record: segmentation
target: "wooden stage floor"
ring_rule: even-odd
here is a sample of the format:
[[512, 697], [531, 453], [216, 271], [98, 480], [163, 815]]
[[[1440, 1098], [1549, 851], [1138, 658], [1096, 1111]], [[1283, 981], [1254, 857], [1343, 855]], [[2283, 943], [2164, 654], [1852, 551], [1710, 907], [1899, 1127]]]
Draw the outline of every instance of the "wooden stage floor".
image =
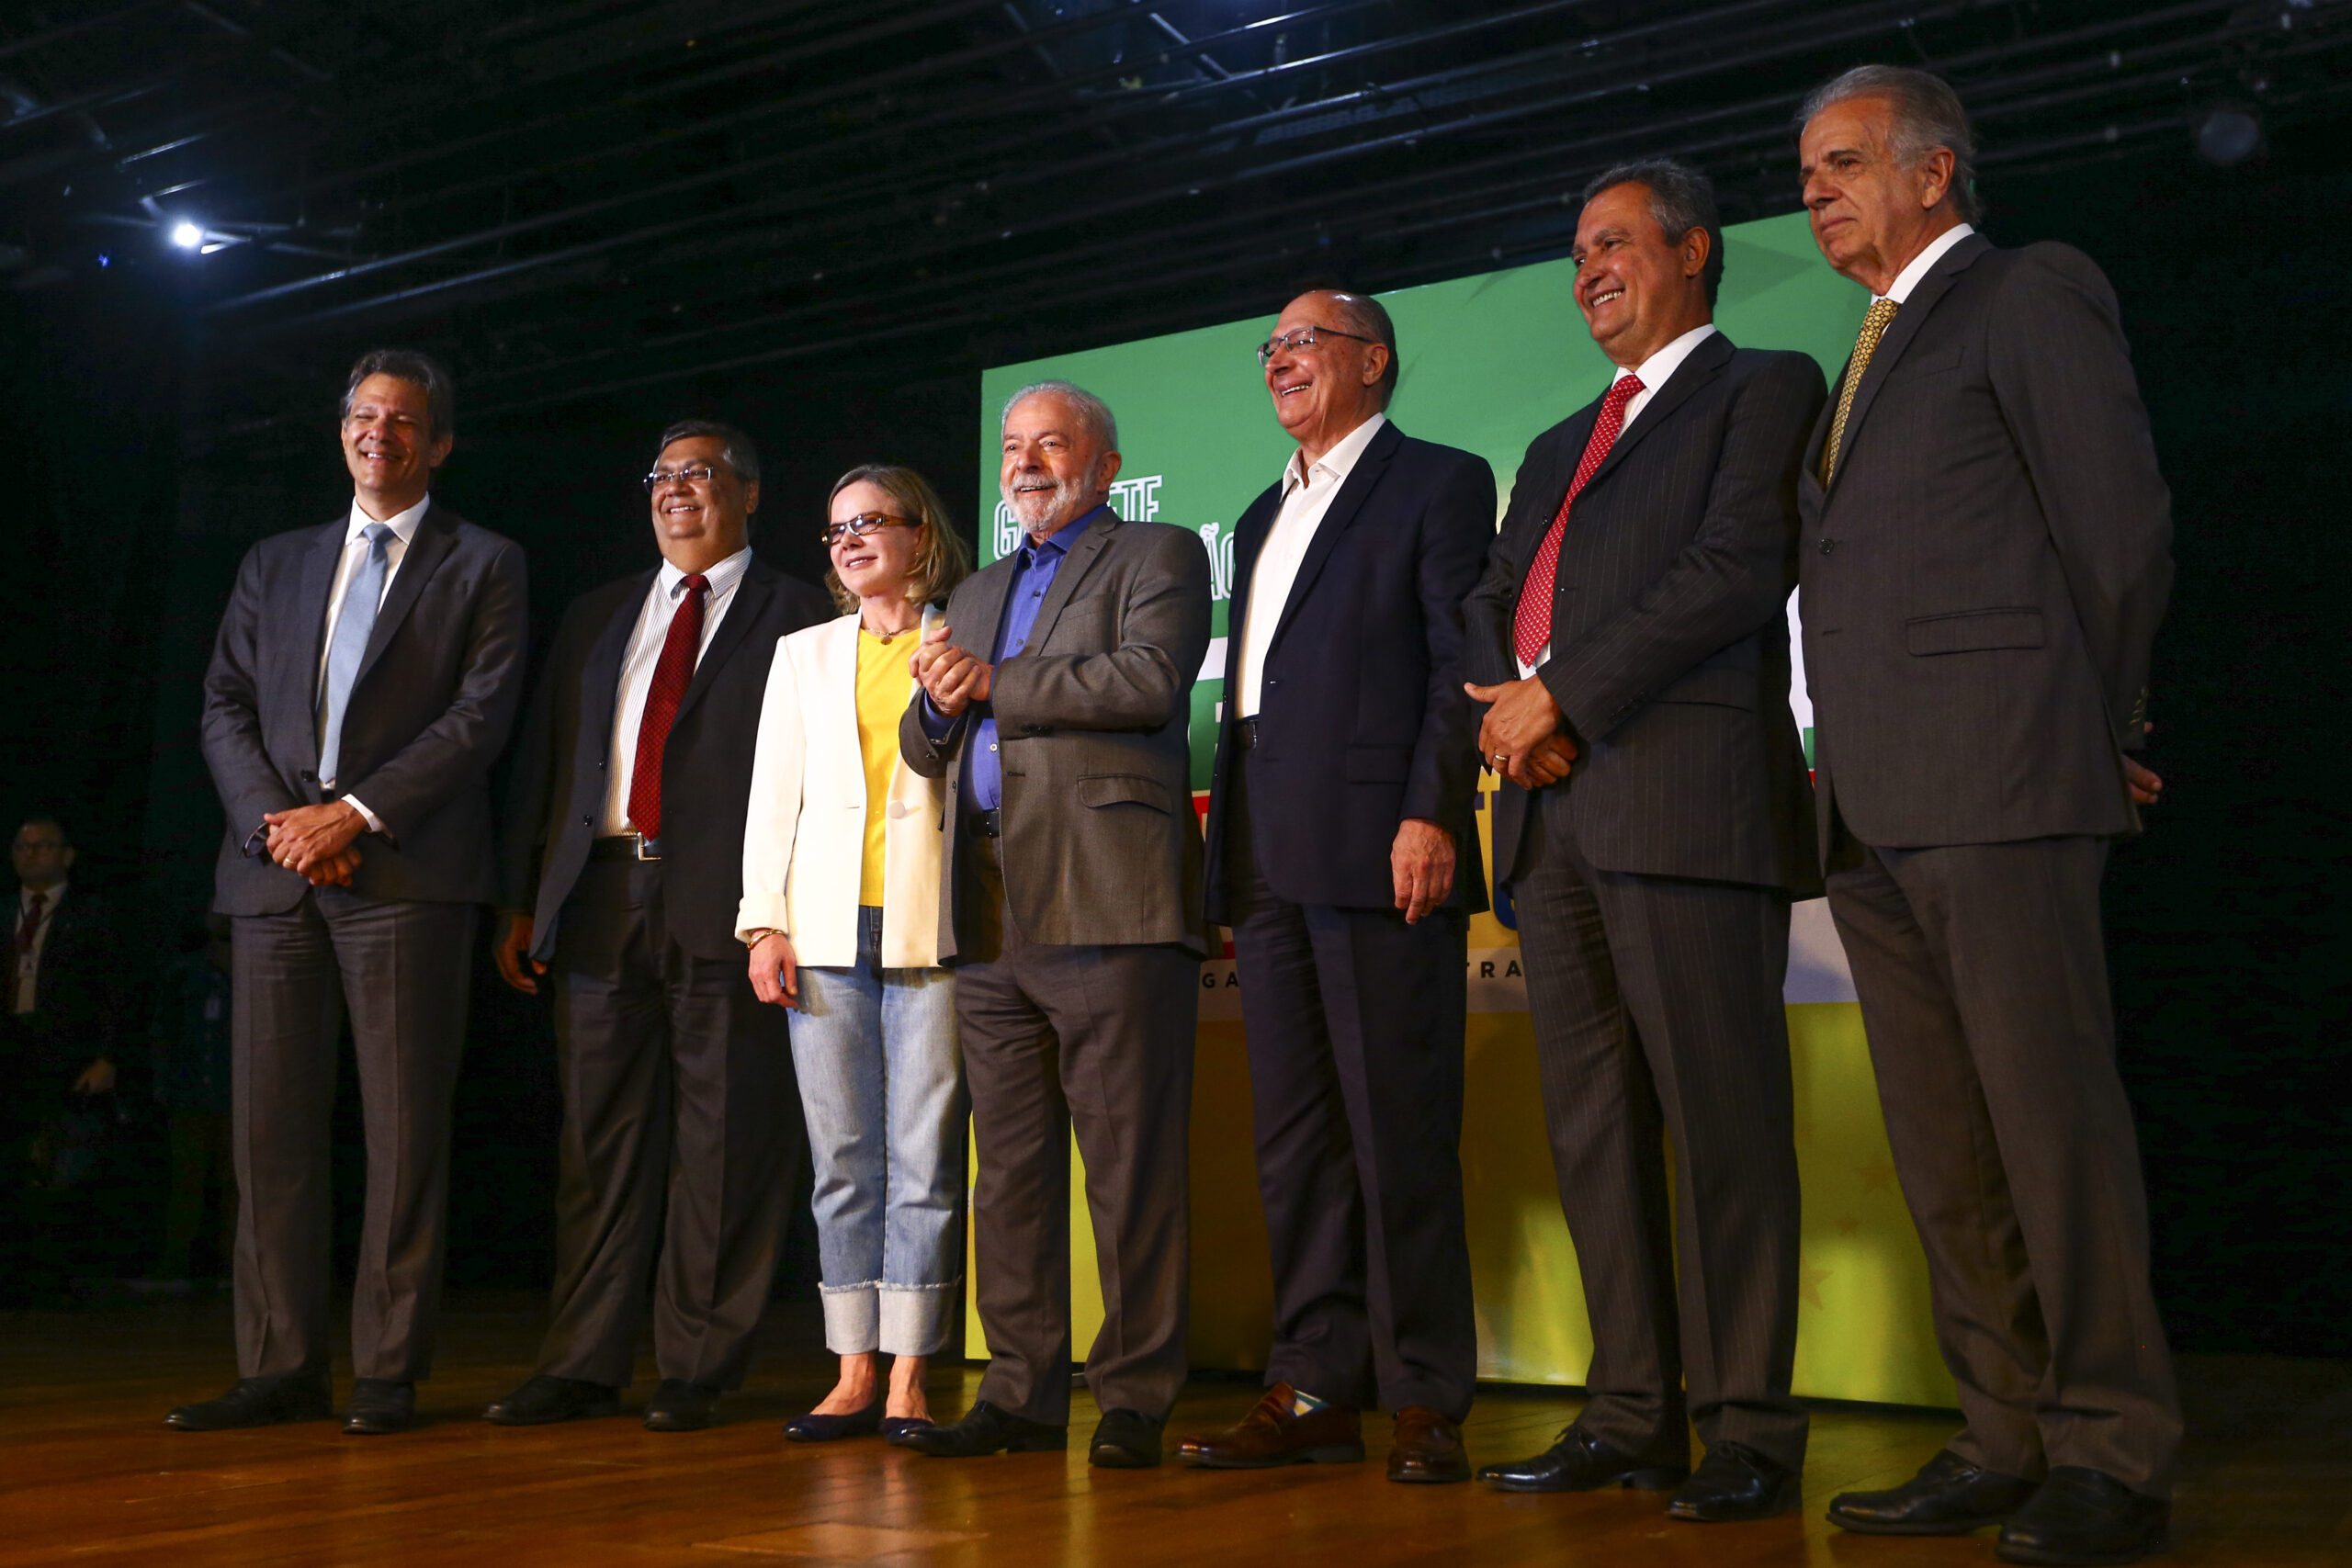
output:
[[[1845, 1536], [1820, 1517], [1832, 1494], [1906, 1477], [1951, 1432], [1949, 1416], [1840, 1407], [1816, 1414], [1803, 1514], [1744, 1528], [1672, 1524], [1649, 1494], [1506, 1498], [1476, 1486], [1406, 1487], [1381, 1478], [1386, 1422], [1368, 1423], [1372, 1463], [1252, 1473], [1090, 1472], [1081, 1452], [943, 1461], [888, 1449], [875, 1438], [807, 1448], [785, 1442], [779, 1426], [830, 1383], [812, 1308], [778, 1306], [749, 1388], [723, 1403], [721, 1426], [702, 1434], [652, 1435], [630, 1417], [528, 1430], [493, 1429], [474, 1414], [528, 1373], [542, 1303], [514, 1292], [453, 1297], [438, 1376], [421, 1390], [422, 1427], [398, 1438], [351, 1439], [326, 1423], [211, 1436], [169, 1432], [161, 1418], [170, 1404], [219, 1393], [232, 1373], [226, 1306], [219, 1302], [0, 1314], [0, 1568], [27, 1563], [707, 1565], [775, 1562], [982, 1564], [1342, 1563], [1347, 1564], [1838, 1564], [1838, 1568], [1992, 1563], [1991, 1537], [1909, 1541]], [[2169, 1563], [2247, 1565], [2352, 1563], [2352, 1363], [2206, 1357], [2186, 1364], [2192, 1427]], [[1476, 1461], [1538, 1450], [1576, 1412], [1574, 1397], [1497, 1389], [1484, 1393], [1467, 1428]], [[1237, 1418], [1256, 1394], [1245, 1382], [1198, 1380], [1171, 1425], [1184, 1430]], [[968, 1401], [978, 1371], [955, 1366], [934, 1375], [933, 1408], [952, 1416]], [[1074, 1430], [1081, 1439], [1095, 1414], [1081, 1392]]]

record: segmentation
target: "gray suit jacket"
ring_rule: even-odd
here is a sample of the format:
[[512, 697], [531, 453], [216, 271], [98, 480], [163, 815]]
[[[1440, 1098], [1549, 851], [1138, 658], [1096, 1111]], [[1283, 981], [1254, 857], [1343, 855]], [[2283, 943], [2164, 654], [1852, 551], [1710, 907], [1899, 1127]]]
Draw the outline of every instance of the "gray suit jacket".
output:
[[[345, 715], [338, 794], [356, 795], [386, 825], [388, 835], [362, 834], [354, 892], [382, 898], [458, 902], [491, 901], [496, 883], [486, 776], [512, 728], [523, 692], [527, 609], [523, 550], [512, 541], [475, 526], [436, 502], [423, 517], [379, 609]], [[309, 884], [248, 847], [266, 813], [320, 802], [317, 694], [327, 603], [347, 528], [347, 514], [322, 527], [296, 530], [262, 540], [246, 554], [221, 623], [206, 680], [201, 746], [228, 817], [216, 872], [216, 910], [232, 915], [279, 914], [299, 903]]]
[[[1041, 604], [1026, 652], [996, 665], [990, 698], [1002, 750], [1002, 872], [1012, 919], [1029, 942], [1056, 944], [1180, 943], [1204, 955], [1201, 834], [1192, 799], [1188, 739], [1190, 693], [1208, 646], [1211, 596], [1208, 559], [1197, 536], [1174, 526], [1106, 518], [1082, 532]], [[1010, 555], [966, 580], [951, 595], [944, 616], [959, 648], [992, 649], [1018, 558]], [[919, 691], [900, 726], [902, 756], [918, 774], [944, 778], [950, 843], [956, 843], [963, 739], [972, 728], [967, 713], [935, 744], [922, 728]], [[940, 950], [944, 964], [957, 952], [955, 852], [943, 857]]]
[[[1538, 672], [1562, 708], [1579, 753], [1564, 791], [1581, 853], [1603, 870], [1751, 884], [1808, 897], [1819, 888], [1804, 754], [1792, 713], [1785, 603], [1794, 581], [1795, 464], [1824, 391], [1820, 368], [1804, 354], [1736, 348], [1720, 332], [1699, 344], [1621, 435], [1577, 500], [1562, 538], [1550, 635], [1552, 657]], [[1477, 684], [1515, 680], [1512, 626], [1525, 574], [1567, 491], [1600, 409], [1599, 399], [1531, 444], [1483, 578], [1465, 604], [1465, 658]], [[1496, 800], [1493, 848], [1498, 883], [1513, 874], [1531, 803], [1526, 791], [1506, 781]]]
[[1833, 808], [1862, 842], [1896, 848], [1998, 842], [2061, 835], [2117, 835], [2137, 829], [2119, 752], [2139, 747], [2151, 650], [2172, 581], [2170, 509], [2109, 285], [2082, 253], [2053, 243], [2005, 251], [1973, 234], [1945, 254], [1897, 311], [1858, 387], [1830, 491], [1815, 478], [1831, 408], [1817, 422], [1799, 486], [1804, 520], [1801, 616], [1815, 728], [1815, 765], [1825, 842]]

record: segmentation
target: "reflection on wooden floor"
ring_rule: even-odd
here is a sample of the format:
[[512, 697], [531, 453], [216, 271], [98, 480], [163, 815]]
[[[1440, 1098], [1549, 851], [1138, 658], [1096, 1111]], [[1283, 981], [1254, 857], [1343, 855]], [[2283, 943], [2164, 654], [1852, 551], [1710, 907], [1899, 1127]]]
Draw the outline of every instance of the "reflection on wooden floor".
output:
[[[627, 1418], [522, 1431], [488, 1427], [474, 1414], [527, 1373], [540, 1319], [538, 1300], [506, 1292], [458, 1297], [444, 1326], [440, 1373], [420, 1392], [425, 1425], [398, 1438], [349, 1438], [327, 1423], [204, 1437], [166, 1431], [160, 1418], [170, 1404], [219, 1393], [232, 1376], [227, 1314], [221, 1303], [0, 1315], [0, 1568], [14, 1564], [726, 1564], [761, 1562], [1001, 1564], [1048, 1568], [1063, 1564], [1838, 1564], [1841, 1568], [1991, 1563], [1991, 1540], [1875, 1540], [1841, 1535], [1820, 1517], [1837, 1490], [1899, 1481], [1941, 1444], [1953, 1423], [1937, 1413], [1831, 1408], [1817, 1413], [1803, 1514], [1752, 1527], [1671, 1524], [1652, 1495], [1506, 1498], [1473, 1486], [1406, 1487], [1381, 1479], [1385, 1422], [1369, 1423], [1373, 1463], [1256, 1473], [1089, 1472], [1081, 1448], [1095, 1414], [1081, 1393], [1070, 1455], [929, 1461], [867, 1439], [808, 1448], [786, 1443], [778, 1428], [830, 1382], [811, 1307], [777, 1309], [749, 1388], [722, 1404], [720, 1427], [701, 1434], [654, 1436]], [[2206, 1358], [2186, 1365], [2193, 1431], [2170, 1563], [2312, 1564], [2352, 1562], [2352, 1364]], [[1475, 1460], [1538, 1450], [1577, 1408], [1574, 1398], [1498, 1389], [1483, 1396], [1467, 1429]], [[1235, 1419], [1255, 1397], [1245, 1383], [1196, 1382], [1172, 1424], [1180, 1431]], [[951, 1367], [933, 1380], [933, 1407], [952, 1416], [968, 1401], [978, 1372]]]

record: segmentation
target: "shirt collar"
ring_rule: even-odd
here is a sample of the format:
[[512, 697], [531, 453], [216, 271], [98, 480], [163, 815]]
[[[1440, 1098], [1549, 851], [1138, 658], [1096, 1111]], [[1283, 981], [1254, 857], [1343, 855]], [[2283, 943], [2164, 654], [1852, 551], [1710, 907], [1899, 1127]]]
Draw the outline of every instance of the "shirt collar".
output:
[[1026, 564], [1034, 564], [1039, 555], [1049, 549], [1057, 555], [1066, 555], [1082, 532], [1098, 519], [1114, 515], [1106, 503], [1093, 508], [1061, 527], [1040, 545], [1033, 543], [1024, 532], [1020, 548]]
[[[1375, 434], [1388, 423], [1384, 412], [1377, 412], [1333, 445], [1312, 467], [1323, 482], [1343, 483]], [[1308, 479], [1302, 450], [1294, 451], [1284, 469], [1283, 487], [1284, 498]]]
[[1931, 268], [1958, 243], [1975, 232], [1972, 224], [1963, 221], [1938, 235], [1899, 273], [1885, 295], [1874, 298], [1890, 299], [1900, 305], [1906, 302], [1909, 295]]
[[[70, 879], [63, 879], [41, 891], [45, 898], [44, 911], [53, 910], [61, 901], [70, 885]], [[28, 908], [34, 890], [20, 886], [19, 892], [20, 909]]]
[[[384, 521], [404, 546], [411, 542], [423, 516], [432, 504], [429, 494], [413, 506]], [[360, 538], [368, 526], [378, 521], [365, 513], [355, 497], [350, 512], [346, 536], [346, 545]]]
[[[752, 558], [752, 549], [747, 545], [704, 571], [712, 603], [738, 585], [747, 571]], [[665, 559], [658, 571], [657, 585], [664, 595], [674, 600], [680, 593], [686, 572]]]
[[1612, 382], [1630, 375], [1639, 376], [1644, 391], [1654, 393], [1669, 379], [1698, 346], [1718, 330], [1710, 321], [1687, 332], [1656, 351], [1637, 367], [1631, 369], [1620, 367]]

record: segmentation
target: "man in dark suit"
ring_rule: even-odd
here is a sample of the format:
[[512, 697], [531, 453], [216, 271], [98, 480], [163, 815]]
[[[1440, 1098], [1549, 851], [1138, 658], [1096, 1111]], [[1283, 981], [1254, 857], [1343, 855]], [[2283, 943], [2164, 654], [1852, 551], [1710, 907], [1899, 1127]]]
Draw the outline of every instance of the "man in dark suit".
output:
[[1830, 905], [1853, 969], [1895, 1163], [1927, 1254], [1939, 1347], [1958, 1383], [1966, 1427], [1908, 1484], [1836, 1499], [1831, 1518], [1864, 1532], [1961, 1533], [2005, 1517], [2000, 1554], [2032, 1562], [2128, 1562], [2161, 1540], [2181, 1423], [2165, 1336], [2149, 1287], [2147, 1217], [2133, 1121], [2117, 1070], [2098, 892], [2107, 852], [2160, 785], [2137, 761], [2151, 650], [2172, 581], [2169, 506], [2109, 283], [2087, 257], [2054, 243], [2002, 251], [1973, 231], [1970, 129], [1951, 89], [1924, 72], [1865, 66], [1831, 83], [1810, 99], [1801, 146], [1811, 225], [1830, 265], [1873, 293], [1856, 349], [1805, 455], [1802, 612]]
[[1396, 1414], [1390, 1480], [1452, 1483], [1470, 1475], [1458, 1428], [1475, 1393], [1476, 1346], [1459, 1160], [1464, 1090], [1467, 912], [1486, 907], [1475, 831], [1475, 716], [1462, 687], [1460, 604], [1477, 576], [1494, 522], [1495, 483], [1483, 458], [1405, 435], [1384, 413], [1398, 375], [1394, 325], [1377, 300], [1345, 291], [1312, 291], [1290, 302], [1259, 355], [1275, 416], [1298, 450], [1236, 525], [1228, 671], [1207, 829], [1207, 914], [1233, 930], [1249, 1045], [1258, 1168], [1272, 1256], [1274, 1337], [1261, 1404], [1238, 1426], [1183, 1442], [1184, 1459], [1215, 1469], [1363, 1459], [1360, 1411], [1376, 1402]]
[[[1594, 1345], [1586, 1408], [1546, 1453], [1482, 1471], [1488, 1483], [1517, 1492], [1675, 1487], [1669, 1516], [1700, 1522], [1763, 1518], [1796, 1505], [1808, 1420], [1792, 1394], [1800, 1235], [1789, 1052], [1782, 998], [1792, 897], [1817, 892], [1802, 747], [1790, 708], [1786, 600], [1793, 582], [1796, 461], [1824, 390], [1820, 368], [1804, 354], [1736, 348], [1711, 322], [1724, 257], [1713, 190], [1696, 171], [1658, 160], [1612, 169], [1588, 186], [1575, 243], [1577, 300], [1594, 340], [1619, 367], [1607, 394], [1533, 441], [1465, 619], [1485, 718], [1480, 749], [1508, 779], [1496, 802], [1492, 844], [1516, 908], [1558, 1189], [1582, 1271]], [[1705, 1448], [1691, 1473], [1686, 1415]]]
[[662, 566], [592, 591], [568, 610], [526, 723], [504, 840], [504, 914], [495, 958], [507, 984], [533, 995], [550, 965], [565, 1117], [561, 1134], [553, 1316], [535, 1376], [483, 1413], [492, 1423], [526, 1426], [614, 1413], [631, 1374], [648, 1273], [654, 1273], [654, 1340], [661, 1382], [644, 1419], [657, 1432], [707, 1428], [720, 1392], [739, 1386], [771, 1285], [803, 1140], [785, 1011], [757, 1003], [734, 932], [758, 715], [778, 639], [831, 614], [822, 592], [756, 560], [747, 538], [760, 496], [757, 451], [740, 429], [698, 419], [665, 430], [647, 486]]
[[355, 365], [345, 395], [340, 437], [356, 496], [346, 518], [263, 540], [243, 562], [206, 678], [202, 748], [227, 814], [214, 908], [233, 918], [233, 1150], [241, 1208], [234, 1272], [240, 1381], [224, 1397], [173, 1410], [170, 1425], [198, 1431], [329, 1416], [330, 1142], [339, 1028], [347, 1009], [355, 1044], [368, 1150], [368, 1190], [353, 1305], [354, 1387], [344, 1429], [362, 1435], [401, 1431], [413, 1421], [414, 1383], [430, 1373], [444, 1251], [452, 1094], [463, 1043], [477, 907], [496, 893], [487, 776], [519, 708], [526, 637], [526, 593], [522, 549], [432, 502], [428, 486], [455, 439], [448, 373], [420, 354], [377, 350]]
[[916, 1430], [902, 1444], [942, 1458], [1067, 1447], [1072, 1339], [1069, 1297], [1069, 1147], [1073, 1128], [1084, 1166], [1106, 1317], [1085, 1368], [1102, 1418], [1089, 1446], [1091, 1464], [1130, 1469], [1159, 1464], [1165, 1418], [1187, 1374], [1190, 1107], [1200, 958], [1204, 954], [1198, 832], [1189, 794], [1188, 696], [1209, 642], [1209, 564], [1196, 536], [1162, 524], [1124, 522], [1105, 503], [1120, 464], [1114, 419], [1101, 400], [1066, 382], [1045, 382], [1014, 394], [1001, 418], [1001, 491], [1027, 535], [1020, 548], [962, 582], [917, 653], [918, 692], [900, 727], [902, 756], [918, 774], [948, 780], [950, 852], [943, 859], [939, 953], [956, 970], [957, 1016], [972, 1111], [976, 1155], [974, 1292], [990, 1359], [973, 1408], [956, 1423]]

